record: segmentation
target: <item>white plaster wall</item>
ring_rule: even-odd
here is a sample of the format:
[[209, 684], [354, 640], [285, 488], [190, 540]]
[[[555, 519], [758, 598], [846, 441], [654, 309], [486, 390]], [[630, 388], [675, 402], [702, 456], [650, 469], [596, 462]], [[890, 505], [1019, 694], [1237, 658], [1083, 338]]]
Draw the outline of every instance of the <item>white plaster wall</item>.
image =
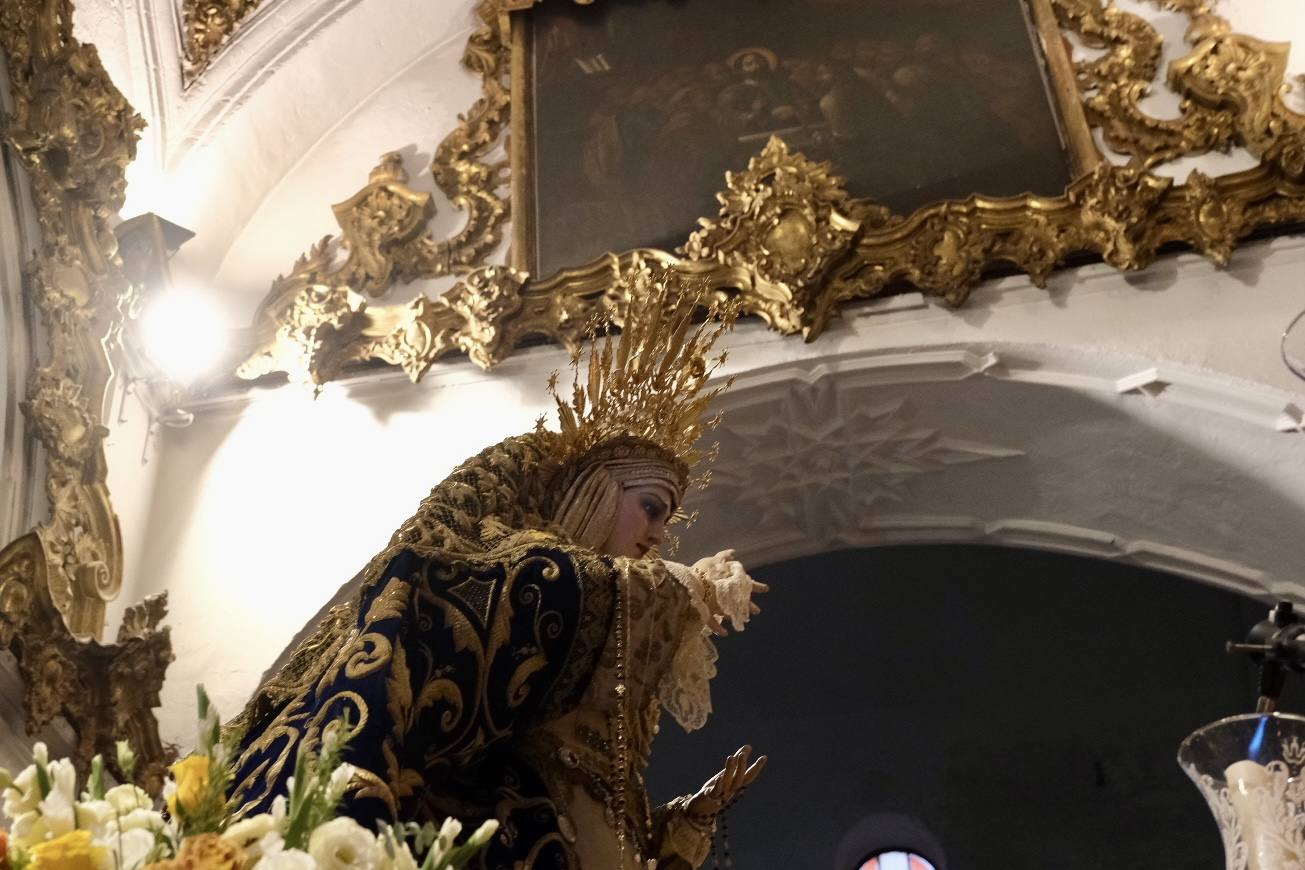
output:
[[107, 484], [119, 524], [123, 545], [123, 587], [119, 595], [107, 605], [104, 636], [111, 641], [115, 637], [124, 609], [138, 602], [145, 593], [135, 594], [144, 573], [142, 564], [149, 532], [150, 513], [154, 505], [155, 483], [159, 464], [157, 460], [159, 442], [149, 413], [123, 375], [126, 368], [119, 366], [120, 376], [113, 381], [105, 415], [109, 433], [103, 444], [108, 469]]
[[[472, 0], [456, 0], [435, 5], [414, 0], [286, 0], [264, 4], [197, 83], [182, 89], [177, 14], [170, 0], [126, 0], [123, 16], [137, 71], [130, 96], [151, 125], [142, 142], [141, 158], [132, 170], [125, 215], [153, 211], [198, 232], [173, 265], [178, 277], [209, 287], [236, 240], [259, 214], [276, 228], [272, 235], [291, 259], [275, 268], [283, 272], [312, 237], [300, 235], [315, 225], [301, 210], [263, 202], [325, 141], [333, 143], [320, 154], [337, 188], [358, 188], [381, 153], [406, 147], [428, 148], [467, 106], [457, 62], [474, 22]], [[322, 206], [315, 220], [330, 220], [331, 189], [312, 184], [299, 194]], [[451, 75], [427, 75], [430, 55], [440, 56]], [[337, 163], [342, 144], [365, 137], [366, 147], [344, 149], [348, 157]], [[259, 275], [257, 286], [263, 292], [275, 273]], [[218, 283], [219, 296], [234, 289]], [[374, 103], [381, 112], [365, 112]]]
[[[231, 241], [210, 283], [221, 289], [235, 323], [244, 324], [268, 290], [273, 277], [290, 271], [295, 259], [323, 236], [340, 232], [330, 205], [350, 197], [366, 184], [369, 171], [386, 151], [399, 151], [413, 188], [433, 193], [437, 206], [436, 216], [429, 226], [438, 239], [454, 234], [464, 219], [436, 190], [428, 168], [435, 149], [444, 135], [452, 130], [452, 118], [468, 109], [480, 94], [480, 80], [461, 70], [459, 63], [470, 27], [425, 52], [337, 122], [334, 128], [316, 142], [276, 184], [266, 191], [258, 208]], [[397, 295], [412, 295], [413, 288], [399, 288]]]

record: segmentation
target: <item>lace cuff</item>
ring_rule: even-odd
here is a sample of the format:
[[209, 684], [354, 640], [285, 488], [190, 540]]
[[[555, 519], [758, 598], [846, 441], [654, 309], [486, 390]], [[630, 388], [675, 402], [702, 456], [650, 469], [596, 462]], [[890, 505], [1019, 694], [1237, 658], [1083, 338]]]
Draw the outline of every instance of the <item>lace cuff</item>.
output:
[[714, 597], [718, 614], [729, 620], [734, 631], [743, 631], [751, 615], [751, 601], [754, 582], [740, 563], [733, 558], [733, 550], [726, 550], [697, 561], [691, 570], [712, 587], [707, 596]]
[[680, 797], [654, 810], [654, 833], [656, 845], [657, 864], [658, 868], [699, 868], [709, 855], [715, 831], [715, 818], [690, 814], [686, 809], [688, 798]]
[[667, 561], [666, 566], [672, 575], [686, 590], [694, 618], [686, 615], [671, 665], [658, 685], [658, 696], [665, 710], [687, 731], [697, 730], [705, 724], [711, 712], [710, 681], [716, 675], [718, 655], [707, 627], [713, 617], [705, 599], [707, 582], [702, 574], [687, 566]]

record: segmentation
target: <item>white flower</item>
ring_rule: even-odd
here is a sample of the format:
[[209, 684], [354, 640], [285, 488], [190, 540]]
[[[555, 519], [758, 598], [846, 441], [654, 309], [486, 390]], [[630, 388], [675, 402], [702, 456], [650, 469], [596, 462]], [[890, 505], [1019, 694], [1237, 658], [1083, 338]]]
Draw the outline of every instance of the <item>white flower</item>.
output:
[[439, 866], [447, 857], [452, 850], [456, 839], [461, 832], [462, 826], [460, 821], [449, 816], [444, 820], [427, 856], [427, 861]]
[[441, 826], [438, 836], [438, 840], [443, 844], [447, 844], [446, 848], [451, 846], [460, 834], [462, 829], [462, 824], [457, 818], [449, 817], [444, 820]]
[[265, 855], [284, 849], [282, 834], [284, 827], [284, 817], [279, 819], [271, 814], [261, 814], [232, 823], [220, 836], [224, 839], [230, 841], [241, 848], [245, 855], [245, 866], [250, 867]]
[[32, 811], [21, 814], [15, 818], [10, 830], [10, 841], [16, 845], [28, 848], [53, 837], [45, 820], [37, 810]]
[[255, 844], [269, 834], [273, 833], [282, 834], [281, 826], [277, 819], [271, 814], [266, 813], [237, 821], [229, 826], [222, 834], [222, 838], [231, 841], [243, 849]]
[[167, 826], [160, 812], [150, 809], [135, 809], [117, 816], [107, 825], [110, 832], [120, 831], [124, 832], [141, 829], [153, 832], [164, 830]]
[[199, 740], [196, 750], [200, 754], [212, 756], [215, 745], [212, 739], [214, 734], [218, 732], [220, 726], [218, 713], [214, 705], [207, 702], [205, 715], [197, 721]]
[[268, 855], [284, 850], [284, 842], [282, 834], [278, 831], [272, 831], [262, 837], [258, 842], [257, 847], [262, 855]]
[[71, 760], [63, 759], [49, 763], [48, 768], [50, 792], [36, 805], [50, 833], [56, 837], [73, 830], [75, 826], [74, 803], [75, 799], [76, 773]]
[[495, 834], [499, 827], [499, 822], [493, 818], [482, 823], [471, 835], [466, 842], [469, 844], [473, 844], [478, 847], [482, 847], [489, 842], [490, 838]]
[[296, 849], [282, 849], [272, 853], [263, 855], [250, 870], [316, 870], [314, 859], [306, 852]]
[[308, 853], [315, 859], [320, 870], [378, 870], [381, 854], [375, 836], [349, 817], [341, 816], [325, 823], [314, 830], [309, 838]]
[[114, 866], [120, 870], [132, 870], [147, 858], [155, 843], [155, 835], [142, 827], [124, 831], [117, 835], [110, 837], [107, 841], [114, 854]]
[[301, 850], [284, 848], [284, 841], [279, 833], [273, 832], [264, 836], [254, 848], [245, 850], [247, 855], [252, 857], [252, 849], [255, 849], [260, 856], [249, 870], [317, 870], [317, 865], [311, 855]]
[[104, 839], [108, 825], [118, 814], [114, 807], [106, 800], [94, 800], [85, 802], [80, 802], [75, 805], [76, 828], [90, 829], [94, 839], [100, 840]]
[[333, 772], [328, 783], [327, 800], [336, 805], [344, 794], [347, 787], [353, 776], [355, 769], [352, 765], [343, 762]]
[[45, 766], [49, 782], [49, 793], [41, 799], [36, 763], [25, 769], [5, 793], [5, 812], [14, 820], [10, 830], [10, 839], [16, 845], [27, 848], [70, 832], [77, 826], [74, 797], [76, 774], [71, 761], [65, 759], [49, 763], [47, 749], [43, 743], [37, 743], [32, 752], [37, 762]]
[[134, 768], [136, 757], [130, 746], [130, 742], [125, 740], [118, 740], [115, 744], [117, 759], [120, 768], [125, 771]]
[[[8, 818], [15, 820], [22, 815], [35, 810], [41, 798], [38, 782], [37, 768], [35, 764], [28, 766], [15, 777], [12, 783], [4, 792], [3, 811]], [[34, 757], [43, 758], [47, 755], [44, 743], [37, 743], [33, 753]]]
[[323, 730], [320, 754], [322, 756], [327, 756], [332, 754], [338, 750], [342, 738], [340, 726], [333, 721]]
[[393, 831], [389, 830], [380, 837], [380, 870], [418, 870], [418, 865], [406, 841], [395, 837]]
[[143, 789], [131, 784], [123, 784], [109, 789], [105, 795], [105, 800], [119, 813], [126, 814], [138, 809], [152, 809], [153, 801]]

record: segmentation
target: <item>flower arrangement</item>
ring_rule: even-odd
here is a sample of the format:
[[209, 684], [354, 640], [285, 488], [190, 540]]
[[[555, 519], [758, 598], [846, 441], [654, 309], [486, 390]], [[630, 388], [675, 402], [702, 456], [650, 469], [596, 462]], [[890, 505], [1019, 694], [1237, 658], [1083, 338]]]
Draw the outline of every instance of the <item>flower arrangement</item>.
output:
[[231, 744], [223, 741], [217, 713], [201, 686], [198, 690], [199, 736], [195, 752], [170, 767], [171, 775], [158, 799], [131, 783], [136, 760], [125, 740], [117, 744], [117, 766], [127, 784], [109, 785], [103, 757], [95, 756], [83, 790], [78, 794], [75, 766], [69, 759], [50, 760], [44, 743], [34, 745], [32, 764], [15, 776], [0, 767], [0, 791], [10, 831], [0, 831], [0, 870], [460, 870], [487, 844], [498, 824], [488, 820], [459, 845], [462, 823], [450, 818], [441, 826], [406, 824], [370, 831], [337, 811], [354, 771], [340, 756], [350, 734], [348, 721], [336, 721], [324, 730], [319, 752], [299, 752], [289, 794], [276, 797], [269, 813], [240, 818], [234, 812], [236, 801], [229, 797], [233, 777]]

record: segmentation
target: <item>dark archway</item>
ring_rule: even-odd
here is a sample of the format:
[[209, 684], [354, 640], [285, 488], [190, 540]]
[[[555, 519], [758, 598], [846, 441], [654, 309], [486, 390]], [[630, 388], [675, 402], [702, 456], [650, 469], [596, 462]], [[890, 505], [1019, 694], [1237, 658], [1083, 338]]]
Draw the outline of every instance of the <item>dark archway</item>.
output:
[[[1112, 562], [1027, 550], [965, 546], [911, 546], [837, 552], [766, 566], [755, 573], [773, 586], [761, 615], [743, 634], [722, 640], [713, 718], [703, 731], [689, 735], [666, 723], [655, 751], [650, 786], [658, 802], [690, 789], [715, 770], [728, 752], [748, 741], [771, 758], [763, 778], [729, 815], [730, 846], [737, 866], [830, 869], [840, 837], [859, 820], [872, 813], [901, 812], [921, 819], [940, 838], [950, 870], [1137, 868], [1216, 870], [1223, 865], [1217, 830], [1203, 801], [1173, 760], [1184, 735], [1215, 718], [1252, 708], [1254, 676], [1250, 664], [1223, 654], [1223, 641], [1239, 637], [1266, 612], [1259, 602], [1181, 578]], [[1285, 710], [1305, 710], [1300, 685], [1283, 700]]]

